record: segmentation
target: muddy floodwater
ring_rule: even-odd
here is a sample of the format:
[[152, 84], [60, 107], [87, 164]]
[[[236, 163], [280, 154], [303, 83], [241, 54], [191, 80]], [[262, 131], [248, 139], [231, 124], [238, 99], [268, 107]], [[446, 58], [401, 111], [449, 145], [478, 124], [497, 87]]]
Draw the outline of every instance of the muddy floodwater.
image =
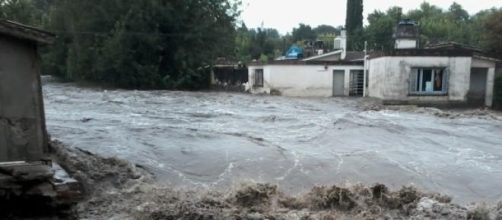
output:
[[359, 107], [360, 99], [325, 98], [297, 98], [258, 96], [242, 94], [191, 92], [109, 90], [77, 87], [73, 84], [58, 83], [45, 77], [44, 90], [47, 124], [50, 135], [66, 144], [106, 156], [115, 156], [143, 166], [155, 175], [160, 183], [177, 187], [225, 189], [245, 181], [267, 182], [276, 184], [289, 193], [300, 193], [310, 189], [313, 185], [334, 184], [345, 185], [382, 183], [397, 188], [403, 185], [413, 185], [425, 191], [438, 192], [452, 196], [456, 202], [465, 203], [484, 201], [491, 203], [502, 201], [502, 117], [496, 112], [493, 117], [478, 117], [470, 115], [455, 117], [439, 117], [423, 111], [419, 112], [395, 110], [370, 111]]

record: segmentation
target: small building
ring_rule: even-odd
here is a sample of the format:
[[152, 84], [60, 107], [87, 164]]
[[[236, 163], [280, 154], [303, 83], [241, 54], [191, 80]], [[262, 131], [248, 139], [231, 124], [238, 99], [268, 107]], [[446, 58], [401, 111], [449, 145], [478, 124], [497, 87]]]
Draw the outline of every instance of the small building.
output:
[[346, 51], [346, 36], [343, 32], [342, 35], [335, 40], [336, 47], [334, 51], [303, 59], [281, 59], [266, 63], [261, 63], [257, 62], [249, 64], [249, 92], [256, 94], [264, 93], [269, 94], [279, 94], [287, 96], [304, 97], [321, 97], [344, 96], [362, 96], [364, 87], [364, 52], [350, 51]]
[[310, 97], [351, 96], [367, 96], [381, 99], [386, 104], [448, 105], [493, 106], [493, 101], [496, 66], [499, 60], [488, 56], [478, 49], [452, 42], [430, 45], [419, 50], [419, 33], [416, 21], [402, 20], [396, 27], [394, 36], [395, 42], [395, 49], [390, 51], [378, 51], [369, 53], [346, 50], [346, 37], [345, 32], [335, 40], [335, 51], [303, 59], [282, 59], [266, 63], [253, 63], [249, 65], [249, 92], [254, 93], [280, 94], [285, 96]]
[[216, 62], [212, 69], [211, 74], [211, 85], [212, 89], [220, 90], [233, 91], [243, 91], [245, 86], [244, 85], [248, 83], [248, 68], [240, 62], [228, 60], [224, 58], [219, 58]]
[[418, 49], [418, 33], [416, 29], [416, 23], [409, 21], [402, 21], [397, 27], [395, 36], [396, 46], [393, 51], [372, 53], [367, 61], [368, 73], [368, 87], [366, 92], [367, 96], [378, 98], [389, 104], [447, 105], [453, 105], [492, 106], [496, 65], [499, 60], [488, 56], [478, 49], [452, 42], [431, 45], [422, 49]]
[[0, 20], [0, 164], [7, 164], [13, 162], [26, 162], [39, 161], [45, 158], [48, 148], [48, 138], [46, 130], [42, 92], [40, 76], [40, 61], [37, 50], [39, 44], [47, 44], [53, 41], [54, 36], [47, 32], [31, 27], [10, 21]]

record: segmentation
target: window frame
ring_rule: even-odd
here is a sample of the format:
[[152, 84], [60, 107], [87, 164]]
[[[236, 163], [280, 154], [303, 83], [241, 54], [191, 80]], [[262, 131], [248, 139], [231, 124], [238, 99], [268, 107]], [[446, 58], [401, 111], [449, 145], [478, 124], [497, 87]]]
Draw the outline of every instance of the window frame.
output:
[[[409, 96], [447, 96], [449, 91], [449, 75], [450, 77], [449, 71], [447, 67], [439, 67], [412, 67], [409, 76]], [[434, 79], [437, 70], [443, 70], [442, 87], [442, 91], [434, 91], [430, 92], [426, 91], [420, 91], [420, 89], [423, 84], [423, 78], [424, 70], [431, 70], [431, 78]], [[418, 84], [420, 88], [416, 88]], [[413, 79], [414, 76], [417, 79]]]
[[[253, 86], [256, 87], [264, 87], [264, 69], [255, 69], [254, 72], [254, 82]], [[260, 76], [262, 77], [259, 77]]]

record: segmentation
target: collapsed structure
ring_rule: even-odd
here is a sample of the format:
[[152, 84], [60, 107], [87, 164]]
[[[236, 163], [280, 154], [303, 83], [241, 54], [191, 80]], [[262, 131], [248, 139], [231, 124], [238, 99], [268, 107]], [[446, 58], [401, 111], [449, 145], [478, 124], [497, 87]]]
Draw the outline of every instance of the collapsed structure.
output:
[[431, 45], [419, 50], [419, 34], [416, 22], [409, 20], [404, 20], [398, 23], [394, 36], [395, 40], [395, 49], [391, 51], [366, 53], [366, 52], [347, 51], [345, 33], [335, 40], [335, 51], [301, 60], [279, 60], [264, 64], [260, 63], [254, 63], [249, 66], [250, 89], [251, 93], [277, 93], [289, 96], [316, 96], [320, 97], [341, 96], [364, 96], [378, 98], [389, 104], [449, 105], [454, 104], [484, 106], [492, 107], [496, 65], [499, 60], [488, 56], [478, 49], [452, 42]]

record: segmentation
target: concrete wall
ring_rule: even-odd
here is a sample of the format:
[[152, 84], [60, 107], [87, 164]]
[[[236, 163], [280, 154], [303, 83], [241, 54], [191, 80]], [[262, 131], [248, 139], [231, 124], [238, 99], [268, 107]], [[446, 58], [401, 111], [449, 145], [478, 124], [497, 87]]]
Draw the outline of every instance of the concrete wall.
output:
[[413, 49], [417, 48], [417, 40], [411, 39], [397, 39], [395, 43], [395, 48], [398, 49]]
[[[466, 101], [466, 95], [469, 89], [470, 75], [472, 57], [389, 57], [372, 58], [369, 62], [369, 82], [368, 95], [385, 100], [432, 102]], [[448, 94], [444, 96], [414, 96], [410, 95], [409, 88], [411, 72], [412, 68], [419, 68], [421, 67], [443, 67], [447, 68], [448, 74]]]
[[[270, 94], [273, 90], [278, 91], [284, 96], [303, 97], [329, 97], [333, 96], [333, 70], [345, 70], [345, 95], [349, 96], [350, 76], [350, 69], [363, 70], [364, 66], [333, 66], [313, 65], [265, 65], [263, 66], [250, 66], [249, 69], [250, 84], [251, 92], [255, 94], [262, 93], [266, 93]], [[255, 69], [264, 69], [264, 87], [254, 87], [254, 79]]]
[[44, 116], [42, 94], [39, 71], [40, 67], [36, 50], [36, 44], [2, 36], [0, 36], [0, 162], [13, 161], [29, 161], [38, 160], [42, 158], [47, 150], [47, 139], [45, 127], [45, 120]]
[[472, 63], [472, 68], [485, 68], [488, 70], [486, 80], [486, 92], [485, 105], [490, 107], [493, 106], [494, 93], [495, 81], [496, 75], [495, 77], [496, 67], [496, 62], [479, 58], [473, 58]]
[[471, 74], [470, 89], [468, 95], [469, 98], [477, 99], [481, 99], [484, 103], [485, 98], [487, 89], [487, 81], [488, 69], [484, 68], [472, 68], [471, 70]]

